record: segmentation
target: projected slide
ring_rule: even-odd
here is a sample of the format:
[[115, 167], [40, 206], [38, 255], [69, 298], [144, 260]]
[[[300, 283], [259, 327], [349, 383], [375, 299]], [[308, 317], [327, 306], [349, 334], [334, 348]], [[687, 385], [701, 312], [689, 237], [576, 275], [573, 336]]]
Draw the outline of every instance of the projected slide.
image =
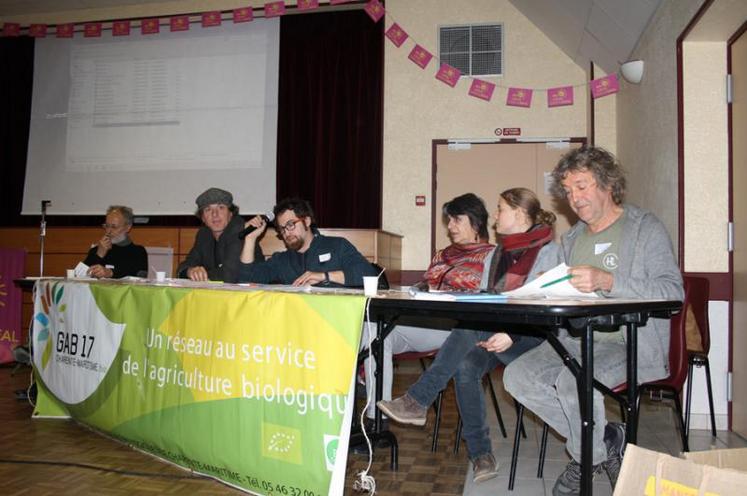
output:
[[113, 199], [100, 185], [116, 185], [122, 203], [133, 206], [139, 214], [163, 214], [192, 213], [194, 197], [210, 185], [231, 190], [243, 211], [264, 211], [275, 202], [278, 48], [278, 20], [260, 20], [250, 23], [203, 29], [197, 26], [186, 32], [113, 37], [108, 32], [100, 38], [37, 39], [28, 162], [23, 213], [36, 213], [40, 199], [51, 199], [56, 207], [51, 213], [100, 213]]

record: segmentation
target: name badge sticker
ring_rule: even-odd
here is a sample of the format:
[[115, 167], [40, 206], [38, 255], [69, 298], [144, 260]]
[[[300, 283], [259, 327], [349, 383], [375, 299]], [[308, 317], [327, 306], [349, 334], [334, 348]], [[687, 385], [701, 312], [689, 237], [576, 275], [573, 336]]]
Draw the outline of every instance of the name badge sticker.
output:
[[319, 262], [322, 263], [331, 260], [331, 254], [329, 253], [319, 254]]
[[611, 245], [612, 243], [608, 242], [606, 243], [596, 243], [594, 249], [594, 254], [597, 255], [604, 253]]

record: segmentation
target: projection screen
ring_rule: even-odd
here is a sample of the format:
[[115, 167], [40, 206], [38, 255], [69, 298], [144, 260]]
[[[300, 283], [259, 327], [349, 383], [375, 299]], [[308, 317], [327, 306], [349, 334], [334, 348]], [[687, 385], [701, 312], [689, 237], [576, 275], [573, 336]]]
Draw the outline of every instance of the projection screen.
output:
[[279, 23], [277, 19], [257, 19], [251, 22], [206, 28], [194, 23], [189, 31], [142, 35], [134, 28], [131, 35], [114, 37], [108, 30], [99, 38], [85, 38], [78, 32], [73, 39], [44, 38], [36, 40], [32, 113], [22, 214], [39, 214], [41, 200], [52, 200], [48, 214], [102, 214], [111, 203], [131, 206], [137, 215], [167, 215], [190, 214], [195, 211], [194, 198], [206, 188], [214, 186], [231, 191], [242, 212], [266, 212], [275, 202]]

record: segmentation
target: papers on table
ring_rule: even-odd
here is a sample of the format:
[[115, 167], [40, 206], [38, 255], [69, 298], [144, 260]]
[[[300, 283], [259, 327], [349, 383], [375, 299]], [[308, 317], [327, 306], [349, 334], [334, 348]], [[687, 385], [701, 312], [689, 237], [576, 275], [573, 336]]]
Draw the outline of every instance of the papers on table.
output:
[[571, 285], [568, 277], [568, 266], [564, 263], [561, 264], [549, 270], [534, 280], [517, 289], [502, 293], [502, 295], [513, 298], [557, 298], [578, 299], [599, 298], [599, 295], [595, 293], [583, 293]]
[[421, 300], [442, 301], [482, 302], [499, 302], [506, 301], [507, 297], [500, 294], [496, 294], [476, 292], [440, 291], [421, 291], [414, 287], [410, 287], [407, 292], [415, 299]]
[[88, 274], [89, 266], [83, 263], [84, 262], [79, 262], [74, 269], [74, 276], [77, 278], [89, 278]]

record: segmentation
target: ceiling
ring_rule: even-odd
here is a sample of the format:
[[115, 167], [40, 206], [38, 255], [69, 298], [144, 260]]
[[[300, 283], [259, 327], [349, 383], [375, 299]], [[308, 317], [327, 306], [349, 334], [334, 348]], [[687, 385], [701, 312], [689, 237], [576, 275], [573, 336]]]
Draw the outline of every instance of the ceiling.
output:
[[[586, 70], [591, 60], [607, 72], [617, 71], [621, 62], [628, 60], [639, 39], [662, 0], [508, 0], [570, 57]], [[21, 18], [37, 17], [36, 22], [45, 22], [40, 14], [71, 13], [77, 10], [106, 10], [114, 7], [127, 8], [138, 4], [159, 3], [175, 12], [183, 12], [188, 6], [199, 2], [182, 2], [158, 0], [0, 0], [0, 17], [15, 18], [24, 23]]]
[[628, 60], [662, 0], [508, 0], [583, 69], [588, 69], [592, 60], [607, 73], [617, 71], [620, 64]]

